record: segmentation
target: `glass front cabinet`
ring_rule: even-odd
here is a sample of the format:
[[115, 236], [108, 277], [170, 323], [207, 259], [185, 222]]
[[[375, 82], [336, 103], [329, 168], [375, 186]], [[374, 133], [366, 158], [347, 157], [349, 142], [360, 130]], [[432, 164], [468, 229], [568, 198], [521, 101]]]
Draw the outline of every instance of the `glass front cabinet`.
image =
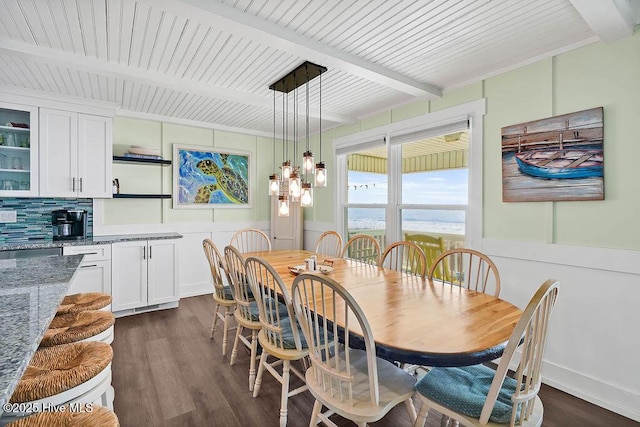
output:
[[38, 111], [37, 107], [19, 105], [0, 102], [0, 196], [12, 197], [38, 196]]

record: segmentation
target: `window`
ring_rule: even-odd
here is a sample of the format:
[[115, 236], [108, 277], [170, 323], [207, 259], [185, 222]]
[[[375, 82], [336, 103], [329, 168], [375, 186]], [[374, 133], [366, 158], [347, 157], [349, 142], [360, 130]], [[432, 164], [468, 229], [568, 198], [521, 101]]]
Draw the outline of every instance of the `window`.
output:
[[475, 101], [349, 135], [335, 138], [337, 201], [336, 212], [337, 226], [346, 238], [356, 232], [374, 233], [381, 243], [389, 243], [404, 239], [404, 232], [411, 231], [440, 234], [447, 237], [452, 247], [460, 245], [482, 250], [482, 142], [483, 128], [482, 117], [486, 111], [486, 99]]
[[[441, 135], [413, 142], [396, 144], [400, 151], [399, 167], [389, 168], [394, 148], [385, 146], [347, 154], [347, 202], [345, 206], [346, 234], [349, 239], [356, 234], [366, 234], [375, 237], [383, 249], [388, 242], [406, 239], [405, 234], [426, 234], [444, 239], [447, 248], [463, 245], [465, 232], [465, 217], [468, 198], [468, 170], [466, 166], [468, 155], [468, 133], [464, 131], [449, 135]], [[389, 182], [397, 186], [397, 197], [390, 197]]]

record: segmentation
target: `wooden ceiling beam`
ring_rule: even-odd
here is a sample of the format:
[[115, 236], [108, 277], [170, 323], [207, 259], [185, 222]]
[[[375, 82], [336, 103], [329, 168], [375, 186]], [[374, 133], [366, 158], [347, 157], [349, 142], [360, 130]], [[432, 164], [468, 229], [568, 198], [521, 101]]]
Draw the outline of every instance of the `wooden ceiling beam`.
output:
[[635, 25], [638, 24], [638, 5], [627, 0], [570, 0], [572, 4], [602, 42], [607, 43], [615, 41], [633, 35]]
[[331, 68], [335, 68], [365, 79], [416, 97], [438, 98], [442, 96], [442, 90], [437, 86], [419, 81], [317, 41], [276, 24], [225, 5], [207, 0], [145, 0], [155, 6], [180, 16], [184, 16], [206, 25], [212, 26], [218, 30], [229, 31], [240, 36], [277, 48], [318, 64]]
[[[202, 95], [212, 98], [248, 105], [258, 106], [270, 110], [274, 107], [272, 97], [266, 97], [246, 92], [194, 81], [124, 64], [99, 59], [79, 54], [42, 47], [5, 38], [0, 36], [0, 52], [27, 60], [44, 61], [48, 63], [110, 77], [132, 81], [144, 84], [152, 84], [163, 88]], [[323, 110], [321, 119], [342, 124], [349, 124], [357, 122], [356, 118], [346, 115]], [[310, 117], [319, 118], [319, 112], [310, 110]]]

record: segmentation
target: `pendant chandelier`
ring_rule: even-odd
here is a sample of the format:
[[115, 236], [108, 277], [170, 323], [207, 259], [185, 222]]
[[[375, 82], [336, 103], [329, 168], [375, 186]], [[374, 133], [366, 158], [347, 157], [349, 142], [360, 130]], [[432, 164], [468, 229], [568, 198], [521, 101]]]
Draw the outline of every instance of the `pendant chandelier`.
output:
[[[322, 117], [321, 113], [322, 85], [322, 75], [328, 68], [307, 61], [300, 65], [280, 79], [269, 86], [273, 93], [273, 123], [274, 173], [269, 176], [269, 195], [278, 197], [278, 216], [289, 216], [289, 203], [299, 203], [304, 207], [313, 206], [313, 190], [312, 183], [317, 187], [326, 187], [326, 169], [323, 160], [315, 164], [314, 156], [310, 148], [310, 106], [309, 99], [310, 81], [318, 77], [320, 118], [319, 137], [320, 159], [322, 154]], [[276, 92], [282, 93], [282, 157], [281, 176], [276, 172]], [[304, 138], [306, 142], [306, 148], [299, 167], [297, 164], [297, 146], [300, 140], [299, 136], [299, 96], [300, 88], [304, 88], [305, 126]], [[289, 112], [290, 96], [293, 102], [293, 129], [291, 138], [289, 138]], [[293, 162], [288, 158], [289, 150], [289, 139], [293, 141]]]

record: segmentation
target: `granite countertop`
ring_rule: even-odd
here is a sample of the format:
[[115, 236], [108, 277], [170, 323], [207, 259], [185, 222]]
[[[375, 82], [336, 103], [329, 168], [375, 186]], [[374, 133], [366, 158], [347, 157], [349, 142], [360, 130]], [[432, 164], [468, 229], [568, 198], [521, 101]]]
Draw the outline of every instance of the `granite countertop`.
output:
[[[0, 260], [0, 406], [7, 402], [29, 363], [68, 289], [78, 267], [83, 259], [83, 255], [61, 256], [47, 256], [31, 258]], [[0, 409], [0, 415], [4, 410]]]
[[51, 248], [56, 248], [68, 246], [81, 246], [90, 245], [109, 244], [127, 241], [154, 240], [171, 239], [176, 239], [184, 237], [181, 234], [173, 232], [168, 233], [156, 233], [138, 234], [116, 235], [94, 236], [94, 237], [81, 240], [66, 241], [38, 240], [16, 243], [0, 244], [0, 251]]

